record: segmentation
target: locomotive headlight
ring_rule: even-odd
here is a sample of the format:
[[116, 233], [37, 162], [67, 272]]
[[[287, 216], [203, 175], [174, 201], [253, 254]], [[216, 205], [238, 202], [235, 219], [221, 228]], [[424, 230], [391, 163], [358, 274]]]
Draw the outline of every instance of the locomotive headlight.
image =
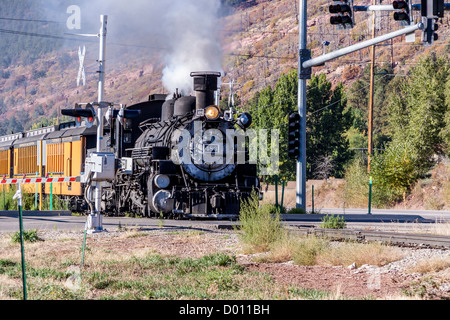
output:
[[220, 111], [218, 107], [216, 106], [210, 106], [205, 109], [205, 115], [208, 120], [216, 120], [218, 119], [220, 115]]
[[163, 189], [167, 188], [170, 184], [170, 178], [166, 175], [160, 174], [156, 176], [155, 176], [154, 180], [155, 184], [158, 188]]
[[250, 114], [245, 112], [239, 116], [237, 120], [237, 124], [243, 129], [245, 129], [249, 127], [252, 123], [252, 118]]

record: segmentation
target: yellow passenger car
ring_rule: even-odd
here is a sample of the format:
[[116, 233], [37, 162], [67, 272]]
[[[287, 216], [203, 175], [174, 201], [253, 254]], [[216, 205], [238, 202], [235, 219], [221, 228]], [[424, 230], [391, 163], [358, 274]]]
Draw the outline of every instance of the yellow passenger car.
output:
[[[96, 128], [76, 127], [75, 122], [32, 130], [26, 132], [0, 137], [0, 177], [12, 178], [35, 177], [77, 177], [84, 169], [84, 164], [87, 152], [95, 148], [95, 142]], [[69, 183], [24, 184], [21, 189], [26, 193], [38, 193], [41, 204], [43, 196], [52, 194], [70, 202], [72, 207], [78, 207], [83, 203], [84, 191], [84, 186], [78, 182]], [[0, 185], [0, 192], [4, 189]]]

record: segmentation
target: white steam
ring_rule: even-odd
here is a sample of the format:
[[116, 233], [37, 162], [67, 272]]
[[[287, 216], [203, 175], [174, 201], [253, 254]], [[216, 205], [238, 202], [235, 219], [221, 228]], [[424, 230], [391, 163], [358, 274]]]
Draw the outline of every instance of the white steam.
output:
[[[127, 43], [144, 46], [149, 49], [149, 54], [162, 57], [164, 65], [162, 83], [169, 92], [173, 92], [177, 89], [189, 93], [192, 89], [192, 79], [189, 72], [196, 71], [222, 71], [222, 54], [220, 40], [218, 36], [219, 26], [218, 12], [221, 0], [137, 0], [41, 0], [53, 18], [62, 18], [67, 19], [66, 9], [71, 5], [78, 5], [81, 10], [81, 33], [88, 33], [97, 32], [100, 27], [99, 18], [101, 14], [108, 15], [108, 30], [107, 43]], [[133, 50], [144, 50], [137, 47], [131, 47], [126, 49], [129, 53]], [[113, 47], [107, 46], [107, 61]]]
[[164, 57], [164, 61], [166, 66], [163, 71], [163, 84], [170, 92], [174, 92], [177, 88], [183, 91], [191, 92], [192, 86], [192, 80], [190, 77], [190, 72], [195, 71], [222, 71], [221, 59], [222, 55], [221, 46], [217, 37], [218, 23], [217, 14], [220, 4], [220, 0], [172, 0], [172, 6], [170, 6], [166, 16], [167, 20], [168, 42], [169, 50]]

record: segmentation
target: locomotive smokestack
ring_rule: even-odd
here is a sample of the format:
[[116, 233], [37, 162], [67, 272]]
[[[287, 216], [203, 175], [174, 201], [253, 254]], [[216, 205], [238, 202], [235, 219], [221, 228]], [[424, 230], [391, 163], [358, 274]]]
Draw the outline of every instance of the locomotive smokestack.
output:
[[205, 107], [215, 104], [215, 100], [214, 93], [218, 88], [218, 78], [222, 76], [220, 72], [192, 72], [190, 76], [194, 78], [194, 89], [196, 97], [196, 110], [207, 108]]

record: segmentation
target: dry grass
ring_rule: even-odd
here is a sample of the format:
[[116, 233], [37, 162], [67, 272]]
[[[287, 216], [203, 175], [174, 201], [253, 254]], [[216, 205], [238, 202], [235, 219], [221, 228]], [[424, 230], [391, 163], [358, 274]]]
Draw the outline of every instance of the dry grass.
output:
[[437, 221], [434, 223], [430, 223], [426, 224], [413, 222], [413, 223], [404, 224], [400, 223], [384, 223], [382, 227], [386, 230], [392, 230], [393, 232], [404, 233], [421, 234], [425, 234], [445, 236], [450, 236], [450, 222], [445, 222]]
[[332, 248], [321, 253], [317, 258], [318, 265], [335, 265], [348, 266], [355, 262], [357, 267], [359, 267], [365, 264], [379, 266], [383, 266], [391, 262], [399, 260], [404, 257], [400, 249], [383, 245], [379, 243], [370, 243], [366, 244], [354, 243], [347, 242], [349, 243], [342, 243]]
[[438, 223], [433, 224], [431, 229], [431, 233], [437, 235], [450, 236], [450, 222], [441, 223], [437, 222]]
[[[446, 257], [444, 258], [434, 258], [426, 260], [422, 260], [420, 261], [415, 265], [408, 269], [408, 272], [415, 273], [420, 273], [422, 274], [434, 272], [439, 272], [444, 270], [450, 268], [450, 263], [450, 257]], [[449, 278], [450, 280], [450, 269], [449, 270]]]
[[315, 237], [300, 238], [291, 236], [284, 236], [272, 244], [269, 251], [263, 255], [259, 255], [253, 259], [257, 262], [277, 263], [291, 261], [298, 265], [344, 266], [348, 266], [355, 262], [358, 267], [365, 264], [383, 266], [391, 262], [399, 260], [404, 256], [400, 249], [383, 245], [379, 243], [371, 243], [365, 244], [349, 242], [337, 243], [331, 243], [325, 240]]

